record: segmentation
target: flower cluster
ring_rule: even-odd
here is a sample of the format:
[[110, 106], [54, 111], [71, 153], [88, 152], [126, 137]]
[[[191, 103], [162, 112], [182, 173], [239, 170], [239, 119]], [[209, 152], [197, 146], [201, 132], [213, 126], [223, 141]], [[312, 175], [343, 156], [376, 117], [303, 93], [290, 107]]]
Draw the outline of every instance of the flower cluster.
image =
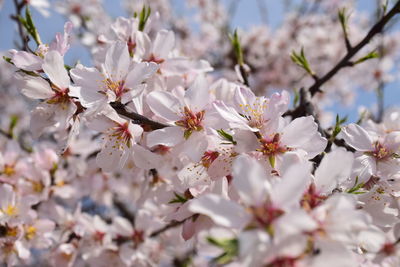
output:
[[[345, 266], [400, 266], [400, 108], [387, 109], [380, 120], [365, 116], [359, 122], [346, 124], [338, 117], [334, 126], [323, 128], [317, 115], [324, 116], [323, 106], [303, 95], [293, 110], [290, 91], [282, 90], [266, 95], [259, 87], [292, 87], [301, 71], [294, 63], [285, 75], [287, 59], [262, 60], [263, 47], [270, 47], [272, 58], [278, 57], [277, 48], [290, 49], [313, 31], [329, 31], [331, 34], [311, 34], [307, 46], [315, 46], [313, 38], [327, 43], [323, 61], [317, 55], [309, 62], [324, 72], [337, 55], [329, 40], [339, 38], [329, 30], [336, 25], [323, 19], [325, 15], [312, 13], [302, 18], [289, 16], [283, 30], [269, 35], [259, 34], [266, 29], [255, 29], [244, 35], [243, 51], [247, 51], [245, 59], [240, 57], [242, 51], [237, 39], [232, 36], [233, 52], [229, 45], [221, 45], [222, 65], [218, 66], [211, 57], [219, 40], [206, 36], [203, 44], [212, 51], [194, 45], [206, 31], [202, 28], [199, 36], [185, 36], [186, 29], [172, 17], [168, 1], [151, 1], [151, 7], [128, 6], [136, 15], [129, 18], [120, 17], [113, 19], [102, 15], [105, 11], [96, 0], [64, 1], [57, 6], [60, 11], [71, 19], [49, 44], [41, 43], [27, 7], [47, 7], [47, 1], [23, 1], [20, 7], [27, 9], [24, 27], [37, 42], [37, 49], [13, 49], [4, 54], [5, 61], [0, 64], [0, 85], [6, 88], [0, 107], [0, 261], [8, 265], [71, 266], [206, 266], [210, 264], [236, 266]], [[191, 6], [200, 6], [199, 20], [208, 28], [224, 27], [228, 19], [224, 9], [213, 1], [190, 1]], [[69, 49], [78, 38], [92, 51], [93, 66], [78, 63], [72, 66], [66, 64]], [[328, 95], [338, 93], [340, 81], [333, 81], [328, 87]], [[362, 33], [363, 25], [355, 21], [346, 26]], [[349, 78], [372, 71], [366, 64], [363, 71], [353, 70]], [[322, 80], [308, 69], [311, 75], [305, 86]], [[227, 53], [236, 54], [237, 66]], [[294, 32], [292, 20], [302, 31]], [[250, 84], [246, 80], [249, 71], [253, 74]], [[16, 89], [30, 101], [17, 96]], [[321, 7], [331, 11], [334, 7], [327, 5]], [[169, 23], [176, 31], [165, 28]], [[309, 64], [304, 57], [303, 69]], [[319, 93], [321, 101], [328, 97]], [[393, 34], [393, 42], [399, 42]]]

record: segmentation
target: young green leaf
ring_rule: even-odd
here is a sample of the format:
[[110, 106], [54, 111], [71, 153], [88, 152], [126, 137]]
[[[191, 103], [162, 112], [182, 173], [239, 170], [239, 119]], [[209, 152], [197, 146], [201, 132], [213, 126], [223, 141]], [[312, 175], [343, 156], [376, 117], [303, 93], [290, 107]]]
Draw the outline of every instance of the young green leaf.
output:
[[[143, 31], [147, 22], [147, 21], [150, 16], [151, 12], [151, 8], [149, 7], [143, 6], [142, 10], [139, 15], [139, 22], [138, 29], [139, 31]], [[137, 16], [136, 12], [135, 14], [135, 18]]]
[[294, 51], [292, 51], [291, 58], [292, 61], [296, 64], [302, 68], [308, 73], [313, 76], [316, 74], [312, 71], [307, 59], [304, 53], [304, 49], [302, 48], [300, 52], [301, 53], [298, 53]]

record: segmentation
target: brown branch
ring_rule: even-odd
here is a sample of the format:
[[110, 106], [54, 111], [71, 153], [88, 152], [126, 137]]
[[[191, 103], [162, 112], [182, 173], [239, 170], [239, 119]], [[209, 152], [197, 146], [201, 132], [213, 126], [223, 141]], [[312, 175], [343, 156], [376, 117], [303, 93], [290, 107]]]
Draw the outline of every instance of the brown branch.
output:
[[313, 97], [317, 92], [321, 92], [321, 86], [331, 79], [338, 71], [344, 67], [348, 67], [351, 63], [350, 59], [366, 45], [367, 45], [374, 36], [383, 31], [384, 27], [396, 14], [400, 12], [400, 1], [398, 1], [389, 12], [384, 16], [373, 26], [365, 37], [356, 45], [347, 51], [346, 55], [327, 73], [319, 79], [308, 89]]
[[130, 119], [136, 124], [148, 126], [153, 130], [161, 129], [167, 127], [168, 127], [168, 125], [158, 122], [151, 120], [144, 116], [134, 112], [130, 111], [127, 110], [125, 106], [122, 103], [118, 102], [114, 102], [109, 104], [117, 111], [117, 113]]
[[21, 13], [23, 8], [26, 4], [27, 3], [23, 0], [19, 3], [18, 4], [18, 0], [14, 0], [15, 12], [16, 12], [15, 15], [11, 15], [11, 19], [15, 21], [17, 23], [18, 29], [18, 33], [21, 40], [21, 49], [25, 51], [30, 51], [30, 49], [28, 45], [29, 39], [29, 38], [25, 31], [24, 30], [22, 25], [19, 19], [21, 17]]
[[152, 238], [156, 237], [162, 233], [170, 229], [178, 226], [184, 223], [185, 220], [181, 221], [173, 221], [166, 225], [162, 228], [151, 233], [150, 236]]

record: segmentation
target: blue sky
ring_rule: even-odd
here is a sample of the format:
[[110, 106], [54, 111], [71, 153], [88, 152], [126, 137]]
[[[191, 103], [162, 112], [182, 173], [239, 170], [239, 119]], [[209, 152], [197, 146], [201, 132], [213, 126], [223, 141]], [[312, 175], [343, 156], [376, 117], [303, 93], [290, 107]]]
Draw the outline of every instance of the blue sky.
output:
[[[224, 4], [228, 5], [233, 1], [237, 1], [236, 11], [231, 24], [232, 28], [246, 28], [252, 25], [262, 23], [263, 19], [260, 15], [258, 0], [223, 0]], [[17, 39], [15, 23], [9, 19], [9, 15], [14, 11], [13, 0], [5, 0], [2, 8], [0, 11], [0, 51], [8, 50], [14, 47], [13, 41]], [[62, 32], [65, 19], [54, 11], [49, 19], [44, 18], [37, 12], [33, 10], [33, 18], [39, 30], [42, 40], [47, 43], [51, 41], [57, 32]], [[361, 92], [358, 97], [355, 105], [351, 107], [343, 107], [339, 104], [332, 107], [331, 110], [343, 116], [349, 114], [351, 122], [357, 119], [357, 106], [362, 105], [370, 107], [376, 103], [375, 92]], [[280, 23], [284, 9], [283, 0], [279, 1], [273, 0], [274, 1], [260, 0], [267, 4], [268, 16], [268, 23], [274, 27]], [[85, 48], [77, 46], [73, 46], [67, 55], [66, 60], [68, 64], [74, 64], [79, 58], [83, 64], [90, 64], [90, 56], [88, 52]], [[385, 106], [400, 105], [400, 86], [399, 82], [386, 85], [385, 92]], [[116, 17], [120, 15], [126, 15], [121, 6], [121, 2], [116, 0], [104, 0], [105, 7], [111, 16]], [[373, 12], [375, 7], [376, 0], [358, 0], [358, 10], [365, 12]], [[176, 6], [176, 13], [184, 12], [183, 5], [183, 0], [172, 0]], [[400, 29], [398, 25], [396, 28]]]

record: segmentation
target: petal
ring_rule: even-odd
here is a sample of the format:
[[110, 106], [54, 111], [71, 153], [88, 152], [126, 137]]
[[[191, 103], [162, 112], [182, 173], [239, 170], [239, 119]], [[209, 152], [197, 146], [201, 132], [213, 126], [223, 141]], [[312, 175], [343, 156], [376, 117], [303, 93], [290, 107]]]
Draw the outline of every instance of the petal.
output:
[[323, 193], [330, 193], [337, 185], [350, 177], [352, 169], [354, 157], [352, 153], [341, 149], [338, 149], [325, 155], [315, 173], [315, 180], [314, 180], [317, 190]]
[[272, 187], [271, 194], [271, 199], [273, 204], [278, 208], [287, 209], [299, 204], [301, 198], [308, 187], [310, 183], [310, 172], [308, 164], [297, 164], [290, 167], [284, 174], [280, 181]]
[[198, 75], [194, 82], [192, 84], [186, 92], [185, 95], [184, 100], [186, 104], [192, 111], [197, 112], [202, 111], [209, 102], [209, 95], [208, 84], [206, 79], [204, 75]]
[[234, 108], [226, 106], [224, 102], [220, 101], [217, 101], [213, 103], [213, 107], [217, 112], [220, 116], [228, 122], [230, 127], [234, 129], [236, 128], [246, 130], [257, 131], [259, 130], [255, 128], [251, 128], [248, 124], [248, 121], [235, 110]]
[[116, 143], [115, 145], [115, 140], [111, 140], [106, 142], [104, 146], [101, 151], [97, 154], [96, 158], [96, 162], [99, 167], [101, 167], [104, 172], [109, 172], [117, 170], [123, 167], [129, 155], [128, 151], [127, 151], [123, 148], [119, 148], [119, 147]]
[[103, 94], [99, 93], [99, 91], [102, 91], [104, 77], [102, 75], [96, 68], [89, 68], [79, 65], [70, 71], [71, 76], [76, 86], [72, 86], [69, 95], [71, 96], [78, 97], [81, 103], [85, 107], [90, 108], [99, 103], [103, 101], [107, 97]]
[[301, 117], [294, 120], [288, 125], [283, 129], [281, 139], [282, 144], [292, 148], [297, 148], [302, 149], [309, 153], [310, 158], [322, 152], [326, 146], [327, 140], [321, 136], [318, 130], [318, 126], [311, 115], [306, 117]]
[[243, 207], [236, 203], [232, 201], [226, 199], [214, 194], [208, 194], [200, 197], [196, 199], [192, 200], [188, 206], [188, 209], [194, 213], [199, 213], [210, 217], [213, 222], [220, 226], [236, 228], [242, 228], [246, 226], [250, 219], [250, 215], [245, 211]]
[[174, 122], [180, 120], [179, 112], [180, 114], [180, 101], [175, 96], [168, 92], [159, 91], [155, 91], [150, 93], [147, 97], [147, 103], [152, 111], [158, 116], [162, 117], [168, 121]]
[[172, 147], [183, 141], [183, 132], [180, 127], [167, 127], [165, 128], [153, 131], [147, 135], [147, 146], [152, 147], [156, 145], [162, 145], [170, 147]]
[[232, 182], [239, 194], [241, 199], [248, 205], [256, 205], [264, 202], [267, 196], [270, 189], [270, 185], [266, 179], [267, 173], [266, 171], [257, 160], [247, 155], [241, 155], [233, 162], [232, 172], [233, 178]]
[[23, 76], [18, 75], [17, 78], [19, 82], [19, 84], [18, 84], [21, 89], [22, 94], [23, 94], [28, 97], [34, 99], [48, 99], [55, 95], [51, 88], [48, 82], [46, 81], [42, 78], [41, 77]]
[[42, 68], [51, 81], [53, 83], [58, 87], [61, 89], [66, 89], [69, 87], [70, 83], [70, 79], [68, 75], [67, 71], [64, 66], [64, 62], [63, 58], [58, 51], [50, 51], [45, 55], [44, 62]]
[[105, 61], [105, 69], [107, 73], [109, 78], [113, 81], [120, 81], [125, 80], [127, 72], [129, 68], [131, 59], [129, 55], [127, 44], [124, 42], [115, 42], [107, 51]]
[[41, 70], [43, 61], [42, 58], [39, 57], [33, 54], [23, 51], [18, 51], [12, 54], [12, 61], [16, 67], [24, 70], [31, 71]]
[[160, 167], [163, 160], [161, 156], [146, 149], [139, 145], [134, 145], [133, 148], [134, 155], [133, 156], [133, 160], [135, 164], [136, 165], [140, 168], [147, 170]]
[[339, 137], [343, 138], [346, 142], [347, 144], [351, 146], [355, 149], [359, 151], [372, 151], [373, 149], [373, 142], [371, 138], [365, 130], [361, 127], [356, 124], [350, 124], [347, 126], [343, 127], [339, 135]]
[[141, 62], [134, 66], [134, 67], [127, 75], [125, 84], [127, 88], [131, 88], [141, 84], [142, 82], [152, 76], [158, 69], [158, 65], [155, 63], [151, 62], [149, 63], [145, 62]]
[[157, 59], [166, 59], [169, 53], [171, 52], [175, 45], [175, 37], [173, 31], [162, 30], [158, 32], [153, 44], [153, 47], [152, 52]]

